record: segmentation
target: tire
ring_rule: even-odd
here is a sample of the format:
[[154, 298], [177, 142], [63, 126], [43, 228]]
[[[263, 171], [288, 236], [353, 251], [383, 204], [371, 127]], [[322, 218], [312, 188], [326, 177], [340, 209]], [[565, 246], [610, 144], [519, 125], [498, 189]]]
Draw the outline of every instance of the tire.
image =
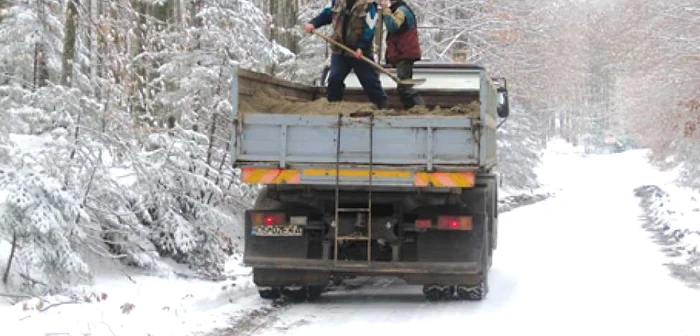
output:
[[485, 299], [488, 293], [488, 286], [486, 278], [485, 280], [481, 282], [475, 286], [457, 286], [456, 293], [457, 291], [457, 297], [462, 300], [471, 301], [481, 301]]
[[[456, 295], [460, 300], [473, 301], [481, 301], [485, 299], [489, 293], [488, 276], [491, 267], [492, 261], [491, 237], [490, 230], [487, 230], [483, 238], [482, 253], [482, 262], [484, 266], [483, 271], [483, 277], [481, 281], [475, 285], [458, 285], [456, 288]], [[490, 225], [489, 216], [487, 216], [485, 225]]]
[[307, 298], [307, 287], [302, 287], [298, 289], [294, 289], [284, 288], [281, 290], [281, 294], [287, 299], [292, 302], [302, 302], [306, 300]]
[[262, 299], [271, 300], [275, 300], [280, 298], [281, 294], [279, 289], [277, 288], [271, 288], [269, 289], [259, 289], [258, 291], [259, 295]]
[[427, 285], [423, 287], [423, 293], [426, 299], [432, 302], [445, 301], [451, 299], [454, 295], [454, 288], [455, 287], [451, 286]]
[[307, 296], [309, 301], [313, 302], [319, 300], [322, 295], [324, 291], [324, 286], [308, 286], [307, 289]]
[[311, 285], [293, 289], [285, 288], [281, 289], [281, 295], [291, 302], [297, 303], [307, 301], [312, 302], [317, 301], [321, 297], [324, 290], [326, 286]]

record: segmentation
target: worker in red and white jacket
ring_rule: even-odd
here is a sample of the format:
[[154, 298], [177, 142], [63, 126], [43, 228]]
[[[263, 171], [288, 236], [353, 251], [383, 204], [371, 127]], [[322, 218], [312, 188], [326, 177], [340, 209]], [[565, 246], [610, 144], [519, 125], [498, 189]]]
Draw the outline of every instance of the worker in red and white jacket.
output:
[[[386, 61], [397, 68], [397, 75], [400, 80], [412, 79], [414, 63], [421, 59], [421, 51], [417, 27], [417, 20], [414, 12], [405, 1], [399, 0], [383, 0], [380, 5], [382, 10], [382, 15], [384, 23], [387, 29], [387, 44]], [[423, 100], [412, 85], [398, 85], [398, 91], [401, 101], [405, 108], [410, 108], [417, 105], [425, 105]]]

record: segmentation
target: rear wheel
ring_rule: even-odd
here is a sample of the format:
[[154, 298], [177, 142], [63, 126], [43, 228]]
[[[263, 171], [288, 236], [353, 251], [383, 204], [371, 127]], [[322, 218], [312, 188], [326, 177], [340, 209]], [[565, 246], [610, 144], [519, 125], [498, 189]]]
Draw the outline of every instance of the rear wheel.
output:
[[474, 286], [457, 286], [457, 290], [456, 288], [458, 298], [462, 300], [473, 301], [479, 301], [484, 300], [488, 292], [488, 286], [485, 280]]
[[489, 270], [490, 272], [490, 261], [491, 257], [486, 253], [484, 253], [485, 259], [483, 262], [485, 266], [484, 271], [483, 278], [478, 284], [474, 285], [460, 285], [456, 287], [456, 293], [458, 298], [462, 300], [473, 301], [481, 301], [485, 299], [489, 292], [488, 275]]
[[292, 302], [302, 302], [307, 300], [311, 302], [316, 301], [321, 297], [324, 290], [326, 286], [314, 285], [310, 285], [308, 286], [286, 287], [281, 290], [281, 294], [287, 299]]
[[279, 289], [277, 288], [266, 288], [262, 289], [258, 289], [259, 295], [262, 299], [270, 300], [274, 300], [279, 298], [281, 294]]
[[423, 291], [424, 295], [427, 300], [435, 302], [448, 300], [452, 298], [454, 294], [454, 288], [455, 287], [451, 286], [429, 285], [423, 286]]
[[290, 288], [288, 287], [284, 287], [281, 292], [284, 297], [293, 302], [300, 302], [306, 300], [307, 296], [307, 288], [305, 287], [294, 287]]
[[492, 243], [491, 228], [493, 217], [487, 214], [484, 219], [484, 223], [483, 224], [486, 229], [482, 238], [480, 249], [482, 269], [482, 280], [476, 284], [462, 285], [456, 286], [456, 292], [457, 296], [460, 300], [475, 301], [481, 301], [485, 299], [489, 292], [488, 277], [492, 263], [493, 254]]
[[317, 301], [321, 296], [324, 290], [324, 286], [308, 286], [307, 289], [307, 296], [309, 301]]

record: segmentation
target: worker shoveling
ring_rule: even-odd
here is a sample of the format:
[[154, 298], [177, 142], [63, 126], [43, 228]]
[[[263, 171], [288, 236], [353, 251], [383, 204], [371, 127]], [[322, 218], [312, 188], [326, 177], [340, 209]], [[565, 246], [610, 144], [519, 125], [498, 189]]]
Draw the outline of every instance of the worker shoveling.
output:
[[[371, 65], [379, 71], [387, 75], [398, 84], [403, 85], [408, 85], [415, 86], [423, 84], [426, 82], [426, 79], [400, 79], [389, 71], [380, 65], [365, 56], [362, 56], [361, 59]], [[337, 46], [346, 51], [350, 53], [354, 53], [351, 49], [342, 44], [337, 42], [329, 37], [325, 36], [314, 31], [314, 34], [332, 44]]]

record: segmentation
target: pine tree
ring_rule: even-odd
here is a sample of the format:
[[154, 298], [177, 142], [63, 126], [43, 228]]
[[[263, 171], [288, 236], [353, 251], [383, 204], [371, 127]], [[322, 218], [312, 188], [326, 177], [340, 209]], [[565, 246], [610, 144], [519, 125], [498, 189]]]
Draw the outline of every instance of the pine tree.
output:
[[74, 196], [63, 190], [60, 182], [33, 171], [19, 170], [15, 172], [7, 173], [2, 182], [7, 194], [5, 202], [0, 205], [0, 238], [16, 237], [18, 246], [15, 264], [25, 279], [31, 279], [30, 285], [44, 284], [40, 288], [28, 287], [27, 290], [44, 292], [58, 289], [61, 285], [87, 279], [90, 275], [90, 271], [82, 256], [79, 248], [87, 235], [81, 227], [81, 221], [90, 220]]

